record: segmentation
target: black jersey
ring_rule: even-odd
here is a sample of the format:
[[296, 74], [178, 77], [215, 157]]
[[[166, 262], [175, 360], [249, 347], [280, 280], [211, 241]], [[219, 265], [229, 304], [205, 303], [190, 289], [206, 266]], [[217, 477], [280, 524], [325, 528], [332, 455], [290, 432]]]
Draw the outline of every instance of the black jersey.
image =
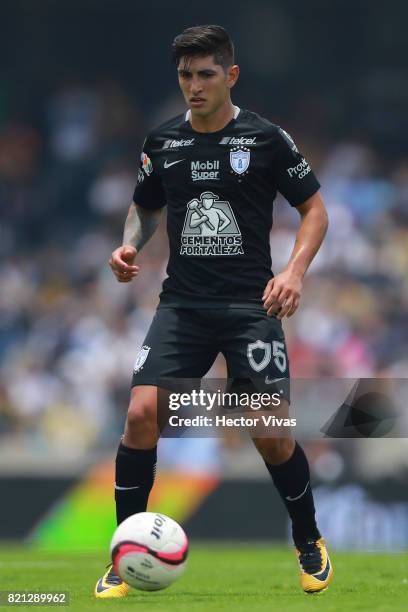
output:
[[308, 163], [299, 152], [290, 136], [282, 129], [253, 112], [236, 108], [235, 116], [221, 131], [202, 134], [193, 130], [187, 113], [172, 119], [151, 132], [144, 143], [134, 201], [142, 207], [153, 210], [167, 205], [167, 226], [170, 248], [170, 256], [160, 302], [185, 305], [201, 303], [222, 304], [228, 302], [245, 301], [261, 303], [261, 298], [266, 284], [272, 275], [269, 237], [272, 225], [273, 202], [278, 190], [293, 207], [301, 204], [318, 190], [320, 186]]

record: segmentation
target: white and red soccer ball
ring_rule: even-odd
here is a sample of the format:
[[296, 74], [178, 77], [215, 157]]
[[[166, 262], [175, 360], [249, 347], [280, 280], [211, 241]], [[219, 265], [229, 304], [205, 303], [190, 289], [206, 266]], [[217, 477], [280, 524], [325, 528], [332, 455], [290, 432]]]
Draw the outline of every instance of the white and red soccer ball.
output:
[[135, 588], [148, 591], [164, 589], [174, 582], [185, 570], [188, 551], [188, 540], [186, 534], [178, 523], [167, 516], [157, 513], [143, 512], [130, 516], [119, 525], [114, 533], [110, 547], [111, 557], [115, 572], [128, 584]]

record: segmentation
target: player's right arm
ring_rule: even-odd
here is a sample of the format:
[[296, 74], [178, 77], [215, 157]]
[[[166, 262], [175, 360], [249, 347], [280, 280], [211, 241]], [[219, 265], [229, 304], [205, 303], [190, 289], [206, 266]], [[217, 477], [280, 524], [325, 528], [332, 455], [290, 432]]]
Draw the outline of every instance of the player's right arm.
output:
[[109, 264], [119, 282], [129, 282], [139, 273], [139, 267], [134, 262], [136, 255], [153, 234], [158, 225], [163, 208], [166, 203], [165, 193], [160, 178], [159, 174], [152, 161], [152, 144], [146, 138], [141, 156], [141, 162], [132, 204], [130, 205], [124, 228], [123, 244], [112, 252]]
[[162, 209], [152, 211], [144, 208], [133, 201], [129, 208], [124, 228], [123, 245], [114, 250], [109, 261], [109, 264], [114, 274], [119, 282], [130, 282], [138, 273], [140, 268], [134, 262], [136, 255], [150, 238], [154, 233], [157, 227], [162, 213]]

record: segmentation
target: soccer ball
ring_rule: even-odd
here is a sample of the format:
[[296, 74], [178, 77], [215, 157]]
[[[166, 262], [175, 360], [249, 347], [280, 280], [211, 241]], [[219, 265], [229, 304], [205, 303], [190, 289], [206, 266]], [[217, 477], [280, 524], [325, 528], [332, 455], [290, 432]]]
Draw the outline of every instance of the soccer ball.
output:
[[130, 516], [119, 525], [114, 533], [110, 547], [111, 557], [115, 572], [129, 585], [140, 590], [151, 591], [164, 589], [174, 582], [185, 570], [188, 551], [188, 540], [186, 534], [178, 523], [169, 517], [162, 514], [149, 512], [143, 512]]

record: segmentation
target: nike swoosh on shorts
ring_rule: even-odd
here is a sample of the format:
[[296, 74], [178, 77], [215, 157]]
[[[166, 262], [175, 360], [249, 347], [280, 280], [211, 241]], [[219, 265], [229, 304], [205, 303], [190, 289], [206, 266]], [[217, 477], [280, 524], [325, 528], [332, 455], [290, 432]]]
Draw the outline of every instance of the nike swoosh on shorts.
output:
[[269, 376], [266, 376], [265, 379], [265, 383], [267, 384], [271, 384], [287, 379], [284, 377], [272, 379], [269, 378]]

